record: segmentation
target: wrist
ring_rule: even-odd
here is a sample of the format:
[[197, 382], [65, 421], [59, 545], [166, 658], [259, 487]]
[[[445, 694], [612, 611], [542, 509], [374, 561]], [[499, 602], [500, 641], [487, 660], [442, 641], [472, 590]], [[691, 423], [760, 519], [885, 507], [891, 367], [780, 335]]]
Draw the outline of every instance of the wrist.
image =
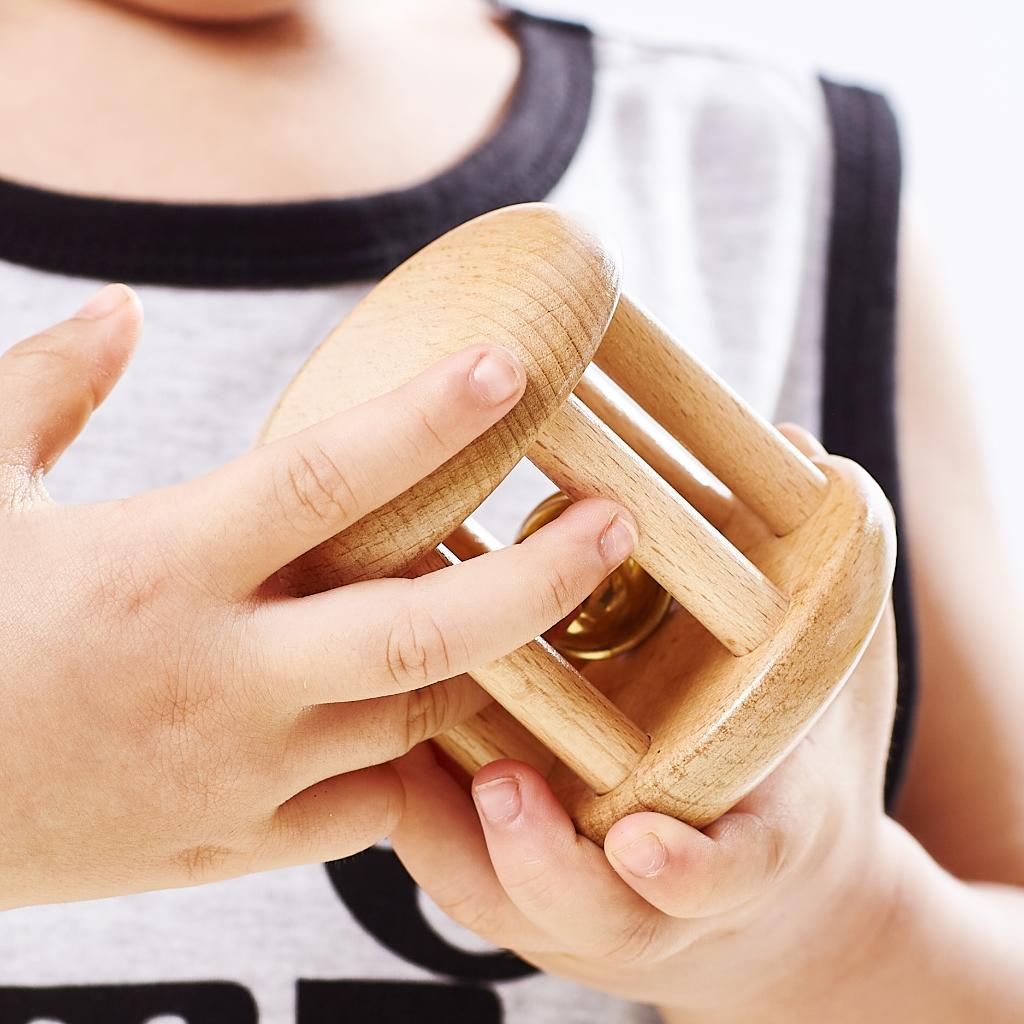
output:
[[[831, 886], [824, 876], [804, 898], [805, 916], [801, 925], [801, 888], [777, 905], [775, 913], [779, 932], [795, 921], [790, 938], [765, 952], [765, 979], [738, 997], [741, 983], [703, 994], [702, 1008], [658, 1008], [666, 1024], [732, 1024], [749, 1021], [765, 1024], [859, 1024], [866, 1020], [898, 1020], [903, 1024], [932, 1024], [939, 1020], [956, 1024], [1019, 1019], [1024, 1003], [1024, 957], [1019, 940], [1020, 921], [1024, 915], [1024, 891], [1015, 887], [963, 883], [938, 866], [911, 835], [886, 818], [856, 871], [837, 869], [845, 881]], [[745, 962], [747, 976], [758, 968], [749, 960]]]
[[1024, 896], [1017, 890], [1013, 895], [963, 883], [940, 867], [912, 836], [888, 817], [881, 835], [880, 857], [873, 863], [880, 876], [864, 892], [867, 920], [851, 934], [846, 956], [821, 971], [818, 985], [794, 986], [797, 994], [784, 1011], [751, 1017], [761, 1024], [809, 1024], [827, 1019], [831, 1024], [861, 1024], [865, 1020], [898, 1020], [903, 1024], [933, 1024], [937, 1019], [955, 1024], [1015, 1019], [1024, 1003], [1024, 977], [1019, 947], [1009, 933], [1019, 927], [1010, 925], [1024, 907]]

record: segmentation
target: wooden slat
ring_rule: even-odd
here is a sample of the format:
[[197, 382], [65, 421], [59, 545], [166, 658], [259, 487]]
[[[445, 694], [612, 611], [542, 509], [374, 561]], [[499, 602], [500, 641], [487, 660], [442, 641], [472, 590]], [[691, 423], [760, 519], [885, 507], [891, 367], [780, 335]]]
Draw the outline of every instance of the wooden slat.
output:
[[434, 738], [433, 742], [471, 776], [486, 765], [496, 760], [510, 758], [525, 762], [546, 776], [555, 763], [555, 757], [501, 706], [495, 702], [459, 725]]
[[576, 398], [572, 397], [543, 427], [528, 454], [532, 462], [573, 499], [600, 495], [623, 504], [634, 516], [640, 529], [635, 559], [737, 657], [753, 651], [778, 628], [789, 604], [783, 594], [749, 561]]
[[[500, 659], [469, 671], [472, 678], [562, 761], [580, 776], [596, 793], [605, 793], [619, 785], [637, 765], [649, 747], [649, 738], [546, 642], [539, 638]], [[417, 572], [427, 572], [458, 561], [453, 551], [443, 545], [420, 561]], [[496, 543], [479, 530], [474, 541], [491, 549]], [[471, 536], [467, 529], [462, 536]]]
[[784, 536], [805, 521], [820, 506], [827, 488], [826, 476], [714, 374], [681, 348], [653, 318], [624, 295], [594, 358], [597, 365], [767, 523], [776, 535]]
[[719, 528], [730, 520], [735, 512], [736, 502], [729, 490], [670, 435], [662, 429], [603, 373], [592, 366], [576, 386], [575, 395], [681, 496], [712, 524]]

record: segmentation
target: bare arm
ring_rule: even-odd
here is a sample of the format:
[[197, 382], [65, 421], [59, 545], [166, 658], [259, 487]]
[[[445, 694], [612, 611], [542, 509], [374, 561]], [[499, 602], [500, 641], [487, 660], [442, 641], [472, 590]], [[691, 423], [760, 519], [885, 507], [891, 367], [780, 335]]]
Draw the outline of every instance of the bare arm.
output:
[[[1024, 889], [1008, 883], [1021, 876], [1020, 846], [1007, 840], [1021, 811], [1013, 791], [1022, 774], [1011, 742], [1021, 723], [1021, 704], [1014, 704], [1009, 585], [974, 564], [988, 555], [992, 529], [959, 405], [957, 380], [948, 376], [939, 325], [910, 316], [904, 320], [923, 368], [904, 372], [913, 389], [907, 479], [915, 541], [925, 608], [926, 674], [944, 661], [943, 693], [929, 676], [919, 758], [930, 750], [942, 773], [916, 760], [906, 807], [919, 792], [933, 792], [933, 816], [919, 819], [940, 862], [882, 808], [883, 765], [891, 727], [896, 677], [895, 632], [887, 615], [844, 689], [801, 744], [742, 802], [703, 832], [653, 811], [629, 815], [613, 825], [602, 849], [582, 838], [541, 774], [519, 761], [496, 761], [476, 774], [471, 795], [424, 749], [399, 764], [406, 796], [405, 813], [392, 837], [396, 851], [421, 886], [456, 920], [544, 969], [609, 993], [659, 1007], [667, 1024], [861, 1024], [864, 1020], [918, 1024], [1020, 1021], [1024, 1004]], [[813, 440], [793, 430], [793, 441], [813, 455]], [[947, 871], [955, 855], [971, 870]], [[944, 632], [947, 650], [932, 639]], [[936, 721], [956, 736], [947, 741]], [[910, 289], [911, 311], [921, 307]]]
[[[898, 410], [906, 534], [920, 647], [920, 689], [917, 727], [896, 818], [907, 831], [889, 822], [886, 863], [895, 866], [894, 896], [876, 903], [877, 927], [860, 938], [842, 964], [829, 964], [830, 984], [820, 985], [823, 969], [797, 970], [755, 1016], [762, 1024], [831, 1021], [965, 1022], [1021, 1020], [1024, 1009], [1024, 786], [1024, 652], [1019, 641], [1024, 608], [1000, 538], [966, 380], [954, 334], [917, 235], [910, 230], [901, 257]], [[715, 1024], [734, 1019], [730, 1009], [704, 1017], [663, 1008], [665, 1024]], [[869, 898], [874, 887], [868, 882], [860, 895]]]
[[920, 640], [920, 699], [918, 725], [897, 816], [938, 862], [962, 879], [1024, 884], [1024, 651], [1019, 640], [1024, 615], [1000, 540], [963, 373], [938, 288], [931, 283], [917, 238], [908, 232], [902, 272], [898, 407], [907, 535]]

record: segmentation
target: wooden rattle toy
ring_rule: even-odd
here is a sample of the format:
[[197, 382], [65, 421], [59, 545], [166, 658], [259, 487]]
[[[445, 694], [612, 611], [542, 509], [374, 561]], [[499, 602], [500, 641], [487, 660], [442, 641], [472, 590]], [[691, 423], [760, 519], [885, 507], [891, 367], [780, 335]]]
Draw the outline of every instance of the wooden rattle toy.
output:
[[[635, 559], [676, 602], [657, 628], [629, 653], [576, 668], [542, 639], [470, 674], [497, 702], [436, 741], [469, 772], [500, 756], [517, 756], [544, 771], [582, 833], [599, 842], [613, 822], [628, 813], [651, 808], [703, 827], [735, 804], [798, 742], [842, 686], [874, 632], [888, 595], [894, 569], [895, 541], [891, 509], [879, 488], [859, 466], [838, 457], [806, 458], [623, 294], [617, 258], [589, 228], [549, 205], [532, 204], [498, 210], [456, 228], [410, 258], [374, 288], [312, 355], [280, 399], [260, 439], [282, 437], [397, 387], [443, 356], [475, 343], [497, 343], [517, 352], [527, 370], [528, 390], [515, 408], [468, 448], [394, 501], [291, 564], [282, 577], [295, 593], [309, 594], [361, 579], [421, 572], [486, 551], [496, 543], [467, 518], [524, 455], [569, 497], [608, 496], [630, 508], [640, 528]], [[680, 443], [674, 448], [654, 422]]]

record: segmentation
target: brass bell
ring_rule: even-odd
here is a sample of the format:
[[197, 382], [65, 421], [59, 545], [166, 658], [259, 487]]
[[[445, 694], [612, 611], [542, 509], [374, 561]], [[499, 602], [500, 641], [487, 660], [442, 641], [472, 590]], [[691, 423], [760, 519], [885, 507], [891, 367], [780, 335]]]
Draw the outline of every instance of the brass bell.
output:
[[[643, 643], [657, 628], [670, 608], [672, 597], [633, 558], [628, 558], [606, 578], [586, 600], [544, 634], [545, 639], [566, 658], [577, 661], [605, 660], [627, 652]], [[560, 515], [572, 502], [565, 494], [557, 492], [544, 500], [529, 514], [519, 532], [516, 542], [521, 541]]]

